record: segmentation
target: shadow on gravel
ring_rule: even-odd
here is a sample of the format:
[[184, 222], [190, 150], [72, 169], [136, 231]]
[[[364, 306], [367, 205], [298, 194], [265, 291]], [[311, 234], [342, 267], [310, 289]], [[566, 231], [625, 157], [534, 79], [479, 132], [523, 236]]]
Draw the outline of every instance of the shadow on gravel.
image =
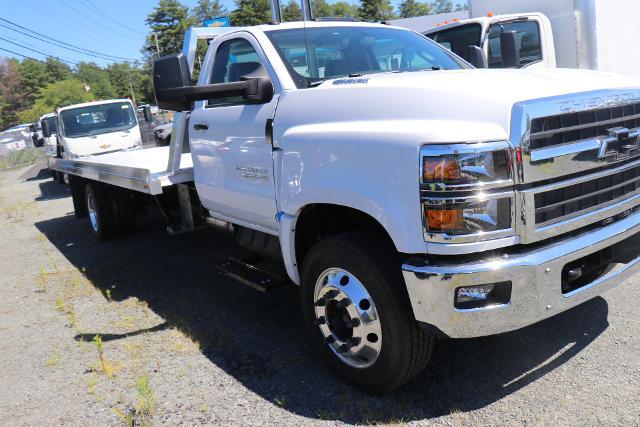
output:
[[35, 198], [36, 201], [53, 200], [67, 197], [71, 197], [71, 193], [69, 185], [59, 183], [51, 178], [49, 180], [42, 182], [38, 183], [40, 190], [41, 194]]
[[[392, 394], [384, 396], [367, 395], [335, 378], [313, 349], [304, 329], [298, 304], [298, 292], [294, 286], [286, 286], [263, 295], [218, 275], [213, 265], [231, 256], [240, 258], [248, 254], [234, 243], [232, 237], [213, 230], [171, 237], [165, 234], [159, 220], [146, 216], [137, 235], [100, 244], [89, 234], [87, 222], [68, 216], [40, 222], [35, 225], [78, 269], [84, 268], [93, 285], [103, 292], [110, 288], [111, 298], [121, 301], [134, 296], [144, 301], [167, 322], [156, 328], [176, 327], [200, 342], [203, 353], [214, 363], [264, 399], [272, 401], [277, 397], [288, 411], [313, 419], [321, 418], [350, 423], [423, 420], [449, 414], [453, 411], [467, 411], [486, 406], [516, 391], [557, 368], [578, 354], [607, 328], [608, 305], [604, 299], [598, 298], [553, 318], [519, 331], [479, 339], [438, 341], [429, 367], [417, 380]], [[112, 339], [126, 338], [105, 330], [91, 332]]]
[[41, 164], [36, 164], [33, 168], [27, 171], [23, 176], [26, 181], [36, 181], [48, 179], [52, 179], [51, 174], [47, 168]]

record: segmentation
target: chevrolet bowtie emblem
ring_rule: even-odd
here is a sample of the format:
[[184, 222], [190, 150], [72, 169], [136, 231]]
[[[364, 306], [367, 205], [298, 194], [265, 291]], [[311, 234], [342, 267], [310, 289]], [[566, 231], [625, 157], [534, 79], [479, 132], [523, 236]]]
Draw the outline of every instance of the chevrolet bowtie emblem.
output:
[[105, 149], [111, 146], [111, 144], [103, 144], [99, 146], [99, 148], [104, 149]]
[[599, 147], [598, 158], [602, 159], [612, 156], [618, 158], [622, 158], [630, 155], [639, 148], [638, 136], [637, 132], [631, 133], [629, 128], [618, 127], [607, 129], [610, 137], [601, 138], [600, 149]]

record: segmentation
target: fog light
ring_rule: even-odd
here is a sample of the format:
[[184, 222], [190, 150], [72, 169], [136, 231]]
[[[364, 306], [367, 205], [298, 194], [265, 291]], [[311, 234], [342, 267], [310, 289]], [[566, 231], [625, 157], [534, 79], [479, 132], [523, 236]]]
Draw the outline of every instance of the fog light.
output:
[[485, 308], [491, 306], [509, 304], [511, 297], [511, 282], [500, 282], [471, 286], [458, 287], [455, 292], [455, 297], [454, 306], [458, 309], [468, 309]]

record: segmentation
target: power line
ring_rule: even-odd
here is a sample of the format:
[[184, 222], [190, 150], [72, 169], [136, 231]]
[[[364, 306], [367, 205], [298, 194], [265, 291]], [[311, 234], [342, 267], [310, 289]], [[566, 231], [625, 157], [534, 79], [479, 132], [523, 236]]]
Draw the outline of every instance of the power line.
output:
[[[95, 56], [101, 58], [101, 59], [116, 60], [137, 61], [137, 59], [128, 58], [110, 55], [87, 49], [62, 41], [41, 33], [40, 33], [8, 20], [0, 17], [0, 20], [25, 31], [21, 31], [3, 24], [0, 24], [1, 26], [29, 37], [70, 50], [90, 56]], [[34, 34], [39, 36], [32, 35]]]
[[93, 4], [88, 0], [79, 0], [84, 4], [94, 11], [96, 13], [106, 19], [114, 23], [119, 26], [137, 34], [144, 35], [145, 34], [128, 26], [121, 23], [110, 15], [103, 11]]
[[70, 5], [64, 0], [58, 0], [58, 1], [77, 14], [81, 16], [99, 26], [119, 36], [134, 40], [141, 40], [138, 38], [136, 38], [125, 35], [113, 30], [112, 28], [106, 26], [83, 13], [76, 9]]
[[8, 52], [15, 55], [19, 56], [23, 58], [32, 60], [46, 64], [46, 62], [29, 56], [21, 54], [5, 48], [0, 47], [0, 50]]
[[66, 62], [73, 65], [77, 65], [77, 63], [57, 57], [56, 57], [52, 55], [26, 46], [12, 41], [2, 37], [0, 37], [0, 40], [7, 42], [20, 47], [40, 54], [45, 56], [54, 58], [60, 61]]

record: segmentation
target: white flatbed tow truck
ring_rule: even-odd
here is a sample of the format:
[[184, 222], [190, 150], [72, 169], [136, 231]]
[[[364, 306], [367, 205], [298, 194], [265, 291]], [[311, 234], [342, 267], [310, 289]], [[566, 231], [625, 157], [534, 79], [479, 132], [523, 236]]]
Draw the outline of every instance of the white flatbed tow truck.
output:
[[[139, 201], [148, 201], [162, 212], [172, 233], [192, 231], [211, 224], [234, 232], [239, 243], [266, 257], [282, 260], [289, 281], [299, 285], [303, 319], [320, 354], [339, 376], [369, 391], [384, 392], [398, 387], [415, 377], [427, 364], [436, 336], [467, 338], [512, 331], [565, 311], [625, 282], [640, 267], [640, 81], [592, 71], [568, 70], [478, 70], [424, 36], [396, 26], [352, 22], [312, 22], [310, 1], [302, 1], [304, 21], [239, 28], [193, 28], [186, 34], [183, 52], [159, 59], [154, 65], [154, 86], [160, 108], [176, 111], [170, 146], [70, 160], [58, 159], [51, 166], [69, 175], [76, 217], [90, 217], [91, 229], [100, 240], [131, 231]], [[269, 272], [240, 261], [219, 266], [227, 275], [266, 292], [277, 279]], [[210, 40], [197, 85], [191, 79], [197, 40]], [[272, 2], [273, 21], [280, 21], [280, 4]]]

